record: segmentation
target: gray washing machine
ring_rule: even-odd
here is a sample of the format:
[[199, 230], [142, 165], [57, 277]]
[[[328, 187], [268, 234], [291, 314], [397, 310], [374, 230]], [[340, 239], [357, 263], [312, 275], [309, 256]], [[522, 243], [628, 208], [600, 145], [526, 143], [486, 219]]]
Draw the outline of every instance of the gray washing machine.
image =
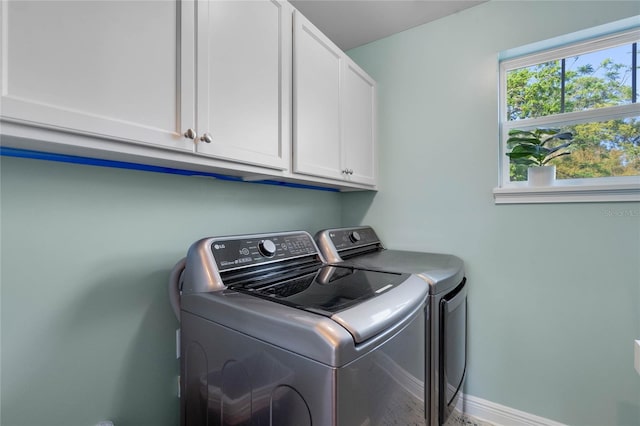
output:
[[[315, 239], [321, 252], [330, 264], [380, 271], [410, 273], [421, 278], [428, 288], [425, 317], [425, 339], [414, 343], [407, 347], [425, 355], [425, 373], [422, 394], [425, 416], [427, 425], [443, 425], [453, 412], [459, 399], [466, 374], [467, 356], [467, 288], [463, 261], [455, 256], [444, 254], [428, 253], [385, 249], [372, 227], [365, 226], [322, 230], [316, 234]], [[424, 353], [420, 348], [424, 341]]]
[[206, 238], [196, 242], [189, 249], [180, 279], [181, 359], [181, 426], [221, 425], [326, 426], [424, 425], [423, 400], [418, 383], [425, 374], [424, 349], [409, 353], [406, 348], [425, 337], [425, 306], [429, 290], [424, 278], [408, 273], [372, 270], [345, 265], [329, 267], [309, 234], [304, 231]]

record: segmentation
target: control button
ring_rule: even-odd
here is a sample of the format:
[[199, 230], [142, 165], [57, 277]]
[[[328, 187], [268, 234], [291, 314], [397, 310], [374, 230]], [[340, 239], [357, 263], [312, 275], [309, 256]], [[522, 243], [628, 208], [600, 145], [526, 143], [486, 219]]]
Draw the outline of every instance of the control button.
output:
[[272, 257], [275, 255], [276, 251], [276, 247], [272, 240], [263, 240], [259, 243], [258, 247], [259, 251], [263, 256], [268, 257]]
[[356, 231], [352, 231], [349, 235], [349, 240], [350, 238], [351, 242], [356, 243], [360, 241], [361, 239], [360, 234]]

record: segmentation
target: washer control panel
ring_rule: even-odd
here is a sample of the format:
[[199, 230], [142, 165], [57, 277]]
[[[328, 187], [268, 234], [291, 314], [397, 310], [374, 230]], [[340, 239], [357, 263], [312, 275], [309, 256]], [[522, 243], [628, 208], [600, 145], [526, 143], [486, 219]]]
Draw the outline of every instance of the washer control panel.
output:
[[380, 243], [380, 241], [374, 230], [369, 227], [360, 227], [356, 228], [346, 228], [331, 230], [329, 232], [329, 237], [336, 250], [340, 251], [351, 248]]
[[211, 250], [219, 271], [257, 265], [264, 263], [310, 255], [317, 254], [318, 250], [311, 236], [305, 232], [289, 232], [278, 234], [264, 234], [252, 236], [233, 237], [216, 239], [211, 242]]

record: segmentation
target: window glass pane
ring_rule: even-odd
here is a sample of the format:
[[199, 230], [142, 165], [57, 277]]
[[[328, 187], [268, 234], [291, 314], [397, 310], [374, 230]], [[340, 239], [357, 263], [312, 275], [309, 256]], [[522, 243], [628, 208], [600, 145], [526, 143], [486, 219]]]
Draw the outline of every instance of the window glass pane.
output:
[[565, 107], [564, 112], [580, 111], [604, 107], [628, 104], [632, 102], [632, 44], [627, 44], [573, 57], [566, 58], [565, 87]]
[[640, 175], [640, 117], [635, 117], [602, 122], [586, 123], [567, 127], [567, 131], [571, 131], [575, 135], [571, 155], [554, 160], [557, 166], [557, 177], [561, 179]]
[[[558, 179], [569, 179], [640, 175], [640, 116], [601, 122], [595, 122], [566, 126], [560, 130], [564, 132], [571, 132], [574, 136], [572, 145], [568, 149], [572, 153], [550, 161], [550, 165], [556, 165]], [[510, 163], [510, 175], [511, 181], [527, 181], [527, 166]], [[545, 146], [550, 147], [557, 146], [562, 141], [554, 141]]]
[[561, 61], [553, 61], [528, 67], [507, 71], [507, 120], [516, 120], [540, 117], [561, 112]]

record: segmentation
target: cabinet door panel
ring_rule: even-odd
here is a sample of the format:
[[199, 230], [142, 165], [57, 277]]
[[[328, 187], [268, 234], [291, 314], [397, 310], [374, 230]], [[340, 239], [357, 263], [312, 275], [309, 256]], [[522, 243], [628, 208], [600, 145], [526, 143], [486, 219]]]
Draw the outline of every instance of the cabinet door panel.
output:
[[341, 179], [342, 177], [340, 159], [341, 145], [340, 114], [340, 80], [342, 52], [302, 16], [296, 12], [294, 19], [294, 172]]
[[112, 138], [160, 145], [187, 150], [193, 150], [191, 142], [182, 137], [182, 125], [194, 123], [193, 108], [183, 107], [178, 72], [180, 62], [178, 45], [179, 41], [178, 3], [173, 1], [153, 2], [97, 1], [2, 1], [3, 26], [2, 56], [2, 118], [35, 125]]
[[200, 26], [198, 61], [198, 134], [209, 133], [212, 137], [212, 143], [198, 142], [197, 151], [220, 158], [281, 169], [288, 169], [290, 133], [290, 40], [291, 12], [286, 4], [268, 0], [236, 1], [214, 1], [198, 3], [198, 18]]
[[343, 112], [343, 131], [344, 163], [345, 167], [352, 171], [349, 179], [355, 182], [374, 185], [376, 177], [376, 147], [375, 143], [376, 129], [376, 83], [356, 65], [347, 59], [345, 67], [342, 104]]

